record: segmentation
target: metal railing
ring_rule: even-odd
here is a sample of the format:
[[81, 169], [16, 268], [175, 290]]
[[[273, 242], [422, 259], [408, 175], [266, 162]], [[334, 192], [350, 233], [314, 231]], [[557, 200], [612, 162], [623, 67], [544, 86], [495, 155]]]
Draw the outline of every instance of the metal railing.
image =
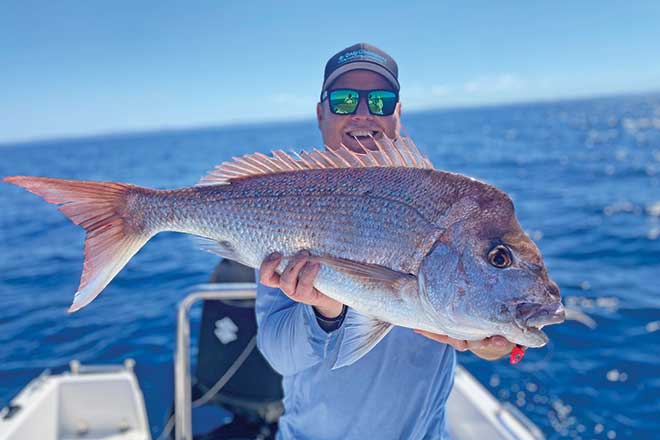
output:
[[192, 440], [192, 413], [191, 390], [190, 353], [190, 322], [189, 315], [191, 307], [200, 300], [231, 300], [254, 299], [256, 292], [256, 283], [219, 283], [217, 284], [202, 284], [194, 286], [188, 290], [187, 296], [179, 303], [177, 315], [177, 334], [175, 360], [175, 436], [176, 440]]
[[[187, 296], [179, 303], [177, 315], [177, 335], [175, 359], [175, 440], [193, 440], [192, 431], [192, 414], [190, 356], [190, 324], [189, 315], [191, 307], [200, 300], [233, 300], [254, 299], [256, 295], [256, 283], [219, 283], [215, 284], [202, 284], [194, 286], [187, 290]], [[496, 424], [506, 431], [506, 438], [526, 438], [543, 439], [544, 437], [540, 430], [519, 411], [514, 407], [499, 402], [472, 376], [459, 365], [457, 366], [456, 380], [465, 383], [475, 384], [497, 403], [497, 407], [494, 420], [488, 419], [492, 429], [497, 430]]]

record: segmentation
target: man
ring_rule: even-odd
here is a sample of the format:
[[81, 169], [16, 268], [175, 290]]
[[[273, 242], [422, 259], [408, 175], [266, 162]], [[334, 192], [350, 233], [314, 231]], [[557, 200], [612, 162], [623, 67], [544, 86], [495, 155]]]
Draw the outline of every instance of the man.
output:
[[[370, 352], [352, 365], [331, 370], [341, 340], [343, 319], [351, 310], [313, 288], [313, 281], [320, 267], [308, 261], [309, 253], [301, 252], [290, 261], [281, 276], [274, 272], [282, 258], [278, 253], [267, 257], [260, 269], [256, 305], [259, 349], [274, 369], [283, 375], [285, 414], [280, 418], [278, 439], [441, 439], [445, 431], [445, 404], [453, 383], [455, 353], [451, 346], [461, 351], [469, 350], [486, 359], [496, 359], [511, 351], [512, 345], [502, 337], [494, 337], [481, 341], [465, 341], [397, 326]], [[332, 57], [326, 65], [321, 97], [317, 107], [317, 119], [325, 145], [332, 149], [342, 145], [356, 152], [364, 152], [364, 148], [377, 149], [373, 140], [384, 137], [395, 138], [400, 135], [401, 104], [398, 100], [399, 86], [397, 64], [389, 55], [370, 45], [362, 43], [346, 48]]]

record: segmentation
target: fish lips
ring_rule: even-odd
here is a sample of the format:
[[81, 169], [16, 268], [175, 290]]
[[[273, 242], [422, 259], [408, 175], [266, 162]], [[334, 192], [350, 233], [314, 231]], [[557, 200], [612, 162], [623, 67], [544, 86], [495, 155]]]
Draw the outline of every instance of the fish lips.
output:
[[564, 306], [560, 303], [546, 305], [536, 304], [521, 304], [517, 306], [516, 316], [514, 322], [518, 330], [511, 341], [530, 347], [540, 347], [545, 345], [549, 341], [548, 336], [540, 330], [547, 325], [558, 324], [564, 322], [566, 315]]
[[532, 327], [541, 328], [546, 325], [557, 324], [564, 322], [566, 318], [565, 310], [562, 303], [558, 303], [540, 307], [525, 319], [524, 324], [528, 327]]

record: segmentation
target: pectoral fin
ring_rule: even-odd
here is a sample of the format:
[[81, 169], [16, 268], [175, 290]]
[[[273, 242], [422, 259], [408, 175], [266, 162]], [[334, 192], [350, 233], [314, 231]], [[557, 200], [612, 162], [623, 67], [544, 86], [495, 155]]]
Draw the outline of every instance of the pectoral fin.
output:
[[[317, 262], [345, 276], [350, 281], [341, 286], [348, 289], [359, 288], [364, 293], [374, 292], [374, 299], [383, 295], [387, 296], [389, 301], [405, 303], [407, 297], [417, 293], [417, 276], [393, 270], [384, 266], [325, 256], [311, 258]], [[361, 313], [351, 307], [342, 325], [343, 337], [339, 347], [337, 358], [333, 366], [334, 369], [350, 365], [364, 356], [382, 340], [395, 325]], [[322, 286], [317, 286], [321, 291], [325, 291]]]
[[334, 364], [332, 369], [335, 369], [353, 364], [365, 355], [379, 342], [383, 339], [394, 326], [391, 324], [359, 313], [354, 310], [350, 309], [343, 323], [343, 337], [340, 346], [338, 356]]
[[379, 284], [379, 288], [384, 288], [399, 291], [408, 283], [417, 283], [417, 278], [413, 275], [393, 270], [383, 266], [372, 264], [357, 262], [352, 260], [322, 256], [317, 257], [313, 257], [313, 260], [334, 269], [362, 282], [367, 283], [375, 283]]

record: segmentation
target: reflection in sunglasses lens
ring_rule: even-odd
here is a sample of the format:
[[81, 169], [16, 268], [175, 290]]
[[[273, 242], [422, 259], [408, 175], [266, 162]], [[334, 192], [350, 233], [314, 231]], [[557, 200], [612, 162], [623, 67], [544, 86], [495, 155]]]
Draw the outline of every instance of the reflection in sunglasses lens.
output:
[[[359, 105], [361, 93], [366, 93], [351, 89], [338, 89], [329, 92], [329, 102], [332, 113], [340, 115], [347, 115], [355, 113]], [[388, 90], [373, 90], [368, 92], [366, 101], [371, 114], [381, 116], [386, 116], [390, 115], [394, 112], [398, 98], [396, 93]]]
[[368, 96], [368, 100], [369, 108], [371, 113], [377, 115], [391, 115], [393, 112], [397, 101], [395, 93], [388, 91], [374, 91], [370, 92]]
[[330, 105], [333, 113], [340, 114], [352, 114], [356, 109], [359, 103], [359, 92], [352, 90], [335, 90], [330, 93]]

